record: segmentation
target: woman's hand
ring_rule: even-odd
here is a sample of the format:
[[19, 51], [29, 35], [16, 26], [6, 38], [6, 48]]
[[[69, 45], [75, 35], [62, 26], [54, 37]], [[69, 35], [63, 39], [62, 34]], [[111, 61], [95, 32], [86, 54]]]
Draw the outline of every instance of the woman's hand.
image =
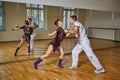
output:
[[52, 34], [48, 34], [49, 37], [54, 36]]

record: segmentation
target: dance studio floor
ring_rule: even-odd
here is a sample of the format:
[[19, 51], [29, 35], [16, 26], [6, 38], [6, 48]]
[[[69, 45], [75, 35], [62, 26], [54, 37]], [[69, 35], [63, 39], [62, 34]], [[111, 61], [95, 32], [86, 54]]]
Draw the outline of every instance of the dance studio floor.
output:
[[27, 49], [26, 44], [24, 44], [18, 53], [18, 56], [15, 57], [13, 56], [15, 49], [19, 42], [7, 42], [0, 43], [0, 80], [120, 80], [120, 42], [115, 42], [107, 40], [94, 39], [90, 39], [91, 41], [91, 45], [96, 55], [99, 59], [102, 64], [106, 70], [106, 73], [98, 74], [94, 73], [95, 68], [92, 65], [89, 61], [84, 52], [81, 53], [79, 59], [79, 64], [78, 69], [74, 70], [69, 70], [68, 68], [71, 64], [71, 52], [76, 43], [76, 39], [72, 38], [68, 38], [70, 39], [65, 39], [62, 44], [64, 48], [65, 54], [64, 61], [63, 59], [63, 64], [64, 68], [62, 69], [58, 68], [57, 65], [58, 58], [59, 54], [56, 52], [57, 53], [53, 53], [47, 58], [38, 66], [38, 70], [34, 70], [33, 67], [33, 63], [38, 57], [46, 52], [48, 45], [48, 44], [50, 41], [51, 40], [47, 40], [35, 41], [35, 48], [34, 53], [32, 53], [29, 57], [27, 54]]

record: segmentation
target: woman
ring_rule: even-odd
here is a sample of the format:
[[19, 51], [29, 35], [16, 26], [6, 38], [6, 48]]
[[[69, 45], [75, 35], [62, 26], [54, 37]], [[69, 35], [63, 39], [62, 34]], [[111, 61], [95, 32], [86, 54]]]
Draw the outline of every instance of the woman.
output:
[[22, 27], [17, 26], [11, 30], [14, 30], [12, 31], [23, 29], [24, 34], [23, 35], [20, 43], [16, 49], [14, 55], [15, 56], [17, 56], [17, 53], [18, 51], [25, 41], [27, 42], [28, 46], [28, 52], [30, 55], [30, 39], [31, 39], [30, 35], [32, 34], [33, 30], [33, 29], [30, 25], [29, 27], [29, 23], [28, 20], [25, 20], [25, 25], [21, 26]]
[[64, 38], [64, 37], [68, 35], [66, 35], [67, 31], [68, 30], [63, 30], [62, 28], [63, 24], [61, 20], [59, 19], [57, 19], [57, 21], [56, 19], [54, 23], [57, 27], [56, 31], [52, 32], [54, 33], [48, 34], [48, 36], [52, 36], [56, 34], [56, 38], [55, 36], [54, 40], [52, 40], [49, 44], [48, 50], [47, 50], [46, 54], [43, 55], [34, 62], [34, 68], [37, 69], [37, 65], [41, 62], [44, 60], [42, 59], [44, 59], [50, 55], [52, 51], [56, 51], [57, 50], [60, 54], [58, 62], [58, 67], [63, 68], [62, 62], [64, 55], [64, 53], [63, 48], [60, 44]]

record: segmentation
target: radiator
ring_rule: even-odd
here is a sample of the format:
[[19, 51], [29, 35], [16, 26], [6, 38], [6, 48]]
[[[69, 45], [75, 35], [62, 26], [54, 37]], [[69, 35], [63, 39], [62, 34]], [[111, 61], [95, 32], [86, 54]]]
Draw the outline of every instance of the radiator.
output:
[[120, 29], [118, 30], [117, 28], [115, 31], [115, 36], [114, 40], [116, 41], [120, 41]]
[[88, 28], [88, 37], [93, 37], [93, 29], [89, 27]]

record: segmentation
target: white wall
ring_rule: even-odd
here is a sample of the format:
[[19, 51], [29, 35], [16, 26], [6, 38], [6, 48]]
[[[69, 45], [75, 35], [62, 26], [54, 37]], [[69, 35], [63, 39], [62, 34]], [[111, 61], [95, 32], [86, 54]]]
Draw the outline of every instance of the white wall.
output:
[[64, 6], [71, 7], [80, 8], [87, 9], [98, 10], [111, 11], [120, 12], [120, 0], [1, 0], [4, 1], [16, 2], [29, 3], [42, 4], [46, 5], [59, 6]]
[[92, 15], [91, 20], [91, 25], [90, 26], [104, 27], [112, 27], [113, 22], [112, 21], [112, 13], [111, 12], [99, 11], [92, 11], [91, 17]]
[[19, 11], [17, 11], [17, 7], [15, 6], [18, 6], [14, 3], [4, 3], [3, 10], [4, 8], [4, 23], [5, 31], [0, 31], [0, 41], [10, 41], [14, 40], [12, 41], [16, 40], [20, 40], [22, 32], [22, 30], [16, 31], [12, 31], [11, 29], [17, 25], [23, 25], [24, 23], [25, 18], [26, 20], [26, 11], [25, 4], [19, 4], [19, 8], [20, 6]]
[[[90, 27], [103, 28], [120, 28], [120, 13], [116, 12], [115, 13], [111, 12], [101, 11], [87, 10], [86, 11], [86, 27]], [[97, 38], [107, 39], [114, 40], [115, 34], [115, 30], [108, 30], [98, 29], [94, 29], [93, 32], [92, 37]]]

